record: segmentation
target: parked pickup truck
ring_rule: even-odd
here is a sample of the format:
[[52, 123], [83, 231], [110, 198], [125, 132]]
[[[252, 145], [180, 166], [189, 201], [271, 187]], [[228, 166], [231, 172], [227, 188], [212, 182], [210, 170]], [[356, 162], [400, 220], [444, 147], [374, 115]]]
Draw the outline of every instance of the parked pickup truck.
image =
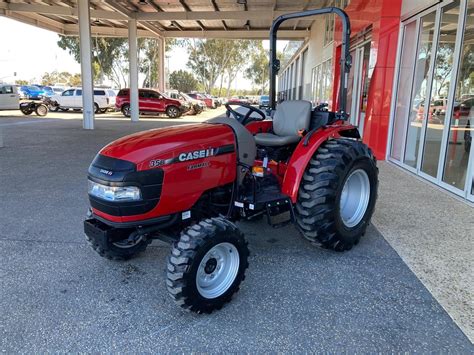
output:
[[[66, 111], [70, 109], [83, 109], [82, 93], [82, 89], [77, 89], [73, 88], [64, 91], [59, 95], [55, 95], [51, 97], [52, 105], [50, 108], [51, 111], [57, 111], [59, 110]], [[108, 110], [114, 109], [116, 97], [115, 92], [111, 89], [94, 89], [94, 107], [95, 113], [104, 113]]]
[[15, 110], [19, 109], [19, 94], [15, 85], [7, 84], [0, 84], [0, 110]]

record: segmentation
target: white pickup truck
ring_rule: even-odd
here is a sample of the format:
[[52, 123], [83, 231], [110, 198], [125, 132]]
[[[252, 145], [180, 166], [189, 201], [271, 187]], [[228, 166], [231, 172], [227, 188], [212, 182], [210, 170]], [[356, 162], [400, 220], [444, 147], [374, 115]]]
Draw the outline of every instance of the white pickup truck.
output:
[[[50, 98], [54, 104], [50, 108], [51, 111], [57, 111], [59, 110], [66, 111], [70, 109], [79, 110], [83, 108], [82, 95], [82, 89], [73, 88], [64, 91], [59, 95], [55, 95]], [[115, 108], [115, 102], [116, 96], [115, 92], [111, 89], [94, 89], [94, 103], [95, 113], [105, 113], [107, 110]]]
[[16, 86], [11, 84], [0, 84], [0, 110], [15, 110], [19, 109], [19, 95]]

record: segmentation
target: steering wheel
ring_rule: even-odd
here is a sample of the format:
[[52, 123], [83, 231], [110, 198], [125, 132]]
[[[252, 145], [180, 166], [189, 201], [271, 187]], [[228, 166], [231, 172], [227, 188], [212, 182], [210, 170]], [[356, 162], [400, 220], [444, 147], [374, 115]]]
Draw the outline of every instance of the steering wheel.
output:
[[[266, 119], [266, 114], [261, 110], [255, 107], [245, 103], [237, 102], [231, 102], [225, 104], [227, 111], [227, 118], [231, 115], [239, 122], [244, 126], [248, 123], [255, 121], [262, 121]], [[243, 107], [248, 109], [248, 112], [245, 114], [241, 114], [229, 106], [231, 105], [235, 105]], [[259, 118], [251, 117], [251, 113], [255, 112], [261, 116]]]

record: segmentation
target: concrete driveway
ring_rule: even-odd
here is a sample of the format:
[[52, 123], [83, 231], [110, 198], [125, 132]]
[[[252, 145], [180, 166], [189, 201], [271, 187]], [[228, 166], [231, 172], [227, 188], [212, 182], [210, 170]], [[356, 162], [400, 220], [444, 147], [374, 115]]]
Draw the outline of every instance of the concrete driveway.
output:
[[[333, 253], [313, 247], [300, 237], [293, 227], [274, 229], [261, 222], [239, 224], [250, 242], [251, 256], [249, 269], [241, 290], [223, 310], [209, 315], [196, 315], [183, 312], [168, 297], [165, 285], [165, 260], [170, 247], [155, 241], [144, 254], [128, 262], [113, 262], [100, 258], [83, 239], [82, 222], [87, 207], [86, 174], [89, 163], [100, 148], [112, 140], [131, 132], [170, 124], [170, 120], [149, 120], [135, 124], [111, 117], [98, 120], [96, 131], [83, 131], [79, 119], [57, 119], [49, 117], [45, 119], [21, 118], [0, 118], [5, 147], [0, 150], [0, 350], [6, 352], [190, 352], [305, 352], [314, 351], [339, 352], [473, 352], [473, 346], [448, 315], [375, 228], [371, 227], [356, 248], [346, 253]], [[189, 123], [200, 119], [186, 117], [171, 123]]]

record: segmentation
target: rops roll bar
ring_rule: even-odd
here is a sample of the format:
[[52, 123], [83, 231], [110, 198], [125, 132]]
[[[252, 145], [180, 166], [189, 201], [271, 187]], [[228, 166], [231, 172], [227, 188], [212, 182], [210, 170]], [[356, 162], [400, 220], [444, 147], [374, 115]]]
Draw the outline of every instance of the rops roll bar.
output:
[[340, 17], [342, 21], [343, 28], [341, 57], [340, 62], [340, 87], [338, 107], [337, 112], [342, 120], [348, 117], [346, 109], [347, 101], [347, 79], [350, 69], [352, 60], [349, 53], [350, 33], [350, 23], [348, 15], [342, 9], [333, 7], [324, 8], [292, 13], [281, 15], [274, 20], [270, 30], [270, 107], [275, 110], [276, 96], [276, 77], [280, 68], [280, 62], [277, 58], [276, 48], [277, 38], [277, 33], [281, 23], [287, 20], [310, 16], [334, 13]]

